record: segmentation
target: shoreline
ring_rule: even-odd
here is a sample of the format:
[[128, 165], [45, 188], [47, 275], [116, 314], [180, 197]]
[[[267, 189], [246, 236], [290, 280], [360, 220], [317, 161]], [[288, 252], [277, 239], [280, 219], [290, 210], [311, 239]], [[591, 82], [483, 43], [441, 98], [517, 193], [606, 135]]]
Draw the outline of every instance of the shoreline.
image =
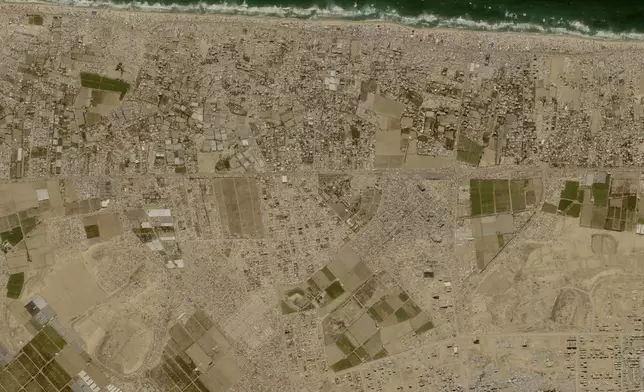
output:
[[[306, 8], [281, 7], [275, 6], [253, 7], [238, 5], [196, 3], [189, 5], [151, 3], [145, 2], [133, 2], [122, 4], [105, 1], [96, 2], [89, 0], [67, 3], [52, 1], [14, 1], [0, 0], [0, 4], [23, 6], [41, 6], [62, 7], [81, 10], [121, 11], [144, 14], [209, 16], [271, 20], [282, 23], [316, 23], [334, 25], [392, 25], [406, 29], [439, 32], [470, 32], [480, 35], [504, 34], [504, 36], [515, 35], [538, 37], [547, 37], [574, 38], [599, 42], [624, 43], [633, 43], [644, 42], [644, 33], [616, 33], [609, 31], [599, 31], [595, 34], [588, 34], [559, 27], [546, 27], [539, 25], [530, 25], [535, 28], [522, 29], [527, 23], [516, 23], [517, 29], [507, 28], [495, 28], [499, 23], [491, 25], [482, 21], [463, 20], [470, 24], [487, 27], [476, 28], [471, 26], [453, 27], [409, 22], [414, 20], [419, 21], [427, 17], [437, 20], [434, 15], [421, 15], [417, 17], [403, 17], [394, 12], [395, 17], [376, 18], [369, 16], [356, 14], [356, 11], [343, 9], [338, 7], [322, 9], [316, 7]], [[309, 14], [293, 12], [289, 10], [309, 11]], [[512, 22], [501, 22], [505, 26], [513, 26]], [[372, 14], [378, 14], [378, 10], [372, 10]]]

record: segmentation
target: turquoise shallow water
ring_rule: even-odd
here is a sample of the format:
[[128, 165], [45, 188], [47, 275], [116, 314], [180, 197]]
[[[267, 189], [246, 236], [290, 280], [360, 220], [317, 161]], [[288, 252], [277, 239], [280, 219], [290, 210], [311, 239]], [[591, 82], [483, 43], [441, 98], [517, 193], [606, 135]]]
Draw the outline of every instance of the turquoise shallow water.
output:
[[[155, 0], [150, 3], [133, 2], [124, 0], [113, 0], [110, 6], [163, 9], [170, 11], [216, 12], [225, 13], [283, 16], [306, 18], [341, 17], [349, 19], [385, 19], [412, 25], [507, 31], [525, 31], [558, 34], [585, 35], [603, 38], [644, 39], [644, 0], [530, 0], [526, 1], [516, 0], [336, 0], [332, 2], [316, 0], [246, 0], [242, 2], [219, 2], [215, 0], [198, 1], [194, 0]], [[78, 5], [109, 4], [96, 0], [60, 0]]]

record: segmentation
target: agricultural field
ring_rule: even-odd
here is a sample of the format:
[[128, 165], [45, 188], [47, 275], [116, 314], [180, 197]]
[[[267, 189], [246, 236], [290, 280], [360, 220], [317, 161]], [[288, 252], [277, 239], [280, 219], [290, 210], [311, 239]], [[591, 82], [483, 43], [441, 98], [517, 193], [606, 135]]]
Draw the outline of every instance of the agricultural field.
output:
[[542, 187], [540, 179], [471, 179], [469, 182], [469, 191], [470, 217], [483, 216], [504, 213], [523, 211], [539, 202], [541, 197]]
[[59, 5], [36, 2], [0, 2], [1, 71], [0, 128], [3, 161], [0, 166], [0, 284], [6, 291], [0, 304], [0, 392], [153, 392], [314, 392], [535, 391], [644, 392], [644, 137], [641, 132], [644, 118], [644, 42], [633, 32], [601, 31], [576, 22], [566, 27], [595, 38], [556, 36], [562, 30], [546, 20], [548, 37], [498, 31], [420, 28], [400, 23], [330, 22], [327, 11], [293, 19], [293, 11], [276, 18], [211, 13], [151, 12], [143, 6], [117, 12], [90, 2]]
[[19, 298], [23, 288], [25, 276], [24, 271], [19, 273], [11, 274], [8, 281], [7, 286], [7, 297], [15, 299]]
[[210, 392], [218, 390], [226, 390], [240, 379], [241, 373], [240, 366], [243, 362], [231, 350], [231, 344], [219, 329], [201, 310], [197, 309], [193, 314], [174, 325], [170, 330], [171, 337], [164, 350], [163, 361], [149, 373], [162, 392], [173, 392], [178, 390], [186, 392]]
[[97, 74], [85, 72], [80, 72], [81, 86], [95, 90], [100, 90], [116, 92], [120, 93], [120, 99], [123, 100], [123, 99], [130, 88], [130, 84], [122, 80], [105, 77]]
[[406, 292], [386, 273], [374, 274], [352, 249], [347, 247], [340, 251], [330, 263], [312, 275], [305, 283], [283, 290], [281, 299], [282, 313], [287, 314], [319, 308], [326, 316], [323, 321], [324, 340], [326, 344], [327, 360], [331, 369], [337, 372], [397, 353], [399, 340], [407, 336], [415, 336], [431, 330], [434, 326], [430, 315], [422, 310]]
[[46, 326], [29, 341], [12, 361], [5, 368], [0, 371], [0, 392], [20, 391], [23, 387], [25, 391], [49, 391], [56, 392], [61, 390], [71, 383], [72, 378], [54, 359], [67, 344], [61, 335], [51, 326]]
[[560, 195], [558, 206], [546, 202], [543, 207], [543, 211], [568, 216], [574, 218], [580, 218], [580, 226], [615, 231], [634, 231], [638, 220], [638, 200], [639, 177], [631, 174], [599, 172], [589, 172], [583, 176], [582, 181], [566, 180]]
[[480, 162], [483, 155], [484, 147], [466, 137], [461, 135], [458, 142], [457, 149], [457, 160], [461, 161], [473, 166], [478, 166]]
[[28, 18], [28, 23], [31, 25], [37, 25], [42, 26], [44, 21], [43, 16], [36, 14], [32, 15], [31, 14]]

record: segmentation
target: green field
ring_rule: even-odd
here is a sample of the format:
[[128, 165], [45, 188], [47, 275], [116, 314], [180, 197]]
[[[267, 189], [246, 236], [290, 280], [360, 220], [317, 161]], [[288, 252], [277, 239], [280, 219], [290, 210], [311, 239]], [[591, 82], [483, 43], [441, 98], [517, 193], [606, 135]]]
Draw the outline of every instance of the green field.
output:
[[60, 349], [62, 350], [67, 344], [67, 343], [64, 339], [54, 328], [49, 325], [48, 325], [44, 327], [42, 331], [51, 341], [53, 343]]
[[0, 371], [0, 386], [1, 386], [7, 391], [19, 391], [21, 386], [18, 383], [10, 373], [7, 369]]
[[36, 375], [37, 374], [39, 370], [38, 369], [29, 358], [26, 354], [25, 355], [24, 353], [19, 356], [17, 360], [25, 369], [32, 377]]
[[577, 181], [566, 181], [565, 184], [564, 189], [561, 193], [561, 199], [575, 200], [578, 198], [579, 182]]
[[352, 343], [349, 338], [347, 338], [343, 333], [336, 343], [336, 344], [345, 355], [349, 355], [355, 348], [355, 347]]
[[410, 317], [408, 313], [402, 308], [400, 308], [394, 313], [396, 318], [398, 322], [402, 322], [408, 320]]
[[322, 271], [325, 276], [326, 276], [329, 281], [333, 281], [337, 278], [335, 276], [327, 266], [326, 266], [322, 268]]
[[29, 359], [35, 366], [37, 368], [39, 368], [45, 365], [46, 363], [45, 359], [38, 353], [34, 346], [30, 343], [28, 343], [28, 344], [24, 346], [22, 350]]
[[70, 375], [68, 375], [60, 365], [56, 361], [52, 361], [42, 369], [42, 373], [46, 375], [50, 382], [58, 389], [63, 388], [71, 379]]
[[6, 241], [13, 246], [14, 246], [21, 242], [24, 238], [22, 230], [20, 226], [17, 226], [10, 230], [5, 232], [0, 233], [0, 237], [2, 241]]
[[117, 79], [113, 79], [101, 76], [93, 73], [82, 72], [80, 73], [81, 81], [81, 86], [88, 88], [100, 90], [111, 91], [120, 93], [120, 99], [122, 100], [127, 92], [129, 92], [130, 84], [122, 80]]
[[35, 379], [42, 387], [45, 392], [54, 391], [58, 390], [51, 383], [43, 373], [39, 373], [35, 378]]
[[470, 181], [470, 192], [471, 214], [473, 216], [477, 216], [481, 214], [481, 200], [478, 180], [472, 179]]
[[567, 216], [571, 216], [572, 217], [577, 218], [580, 216], [581, 210], [581, 204], [577, 203], [574, 203], [568, 210], [566, 214]]
[[561, 199], [560, 200], [558, 207], [558, 211], [565, 212], [572, 203], [572, 201], [571, 200]]
[[609, 197], [610, 185], [610, 180], [611, 176], [607, 174], [606, 183], [594, 183], [591, 188], [592, 189], [593, 203], [596, 206], [607, 206]]
[[342, 295], [345, 291], [340, 282], [339, 281], [335, 281], [328, 287], [325, 290], [328, 295], [331, 299], [335, 299]]
[[370, 308], [368, 309], [368, 313], [375, 321], [380, 322], [384, 321], [388, 316], [394, 312], [394, 309], [383, 299], [382, 299], [376, 303]]
[[335, 372], [336, 372], [350, 368], [353, 366], [348, 359], [342, 359], [336, 363], [332, 365], [331, 364], [331, 369]]
[[508, 180], [494, 180], [494, 194], [496, 210], [497, 213], [511, 211], [510, 198], [510, 186]]
[[433, 322], [432, 321], [428, 321], [428, 322], [422, 325], [417, 329], [416, 328], [415, 333], [420, 334], [424, 332], [428, 331], [434, 328]]
[[9, 280], [7, 284], [7, 297], [15, 299], [19, 298], [23, 288], [24, 282], [24, 272], [13, 274], [10, 275]]
[[515, 211], [523, 210], [526, 208], [525, 191], [525, 180], [510, 180], [510, 186], [512, 205], [512, 209]]
[[528, 190], [532, 185], [532, 179], [519, 179], [515, 180], [501, 179], [470, 179], [470, 194], [471, 216], [488, 215], [526, 210], [527, 204], [536, 204], [537, 200], [536, 193], [532, 190]]
[[43, 21], [44, 23], [43, 16], [35, 14], [37, 15], [33, 15], [29, 16], [28, 23], [31, 25], [43, 25]]
[[31, 344], [40, 354], [45, 361], [51, 361], [54, 357], [60, 350], [54, 342], [42, 331], [41, 331], [31, 340]]
[[494, 188], [494, 180], [479, 180], [479, 186], [481, 198], [481, 208], [482, 214], [486, 214], [486, 215], [495, 213]]
[[474, 166], [478, 166], [483, 155], [484, 147], [464, 136], [459, 137], [457, 152], [457, 160], [462, 161], [469, 164]]
[[25, 385], [31, 378], [31, 376], [27, 370], [23, 367], [19, 361], [12, 361], [7, 367], [7, 369], [11, 374], [14, 378], [16, 380], [21, 384], [19, 385]]

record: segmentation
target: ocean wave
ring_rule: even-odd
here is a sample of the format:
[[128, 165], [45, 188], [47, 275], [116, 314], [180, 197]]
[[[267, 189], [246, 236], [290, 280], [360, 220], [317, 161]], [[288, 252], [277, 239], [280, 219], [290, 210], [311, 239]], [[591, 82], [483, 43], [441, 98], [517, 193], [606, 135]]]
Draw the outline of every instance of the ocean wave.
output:
[[[575, 20], [569, 21], [554, 18], [544, 19], [539, 23], [524, 21], [515, 13], [506, 12], [504, 21], [493, 22], [481, 20], [475, 20], [468, 17], [445, 17], [433, 14], [423, 14], [416, 16], [403, 16], [393, 9], [382, 10], [373, 6], [345, 8], [337, 6], [323, 7], [309, 7], [305, 8], [278, 6], [249, 6], [245, 2], [240, 4], [223, 2], [214, 4], [203, 2], [188, 4], [168, 4], [144, 2], [117, 2], [100, 0], [96, 1], [88, 0], [51, 0], [51, 2], [72, 6], [94, 8], [115, 8], [162, 12], [211, 13], [231, 15], [286, 17], [304, 19], [333, 19], [364, 20], [394, 22], [409, 25], [415, 27], [428, 27], [508, 32], [525, 32], [586, 37], [609, 40], [644, 40], [644, 34], [635, 31], [621, 32], [602, 30], [595, 30], [583, 23]], [[32, 0], [25, 0], [22, 2], [32, 2]], [[40, 0], [33, 0], [33, 2], [43, 2]]]

